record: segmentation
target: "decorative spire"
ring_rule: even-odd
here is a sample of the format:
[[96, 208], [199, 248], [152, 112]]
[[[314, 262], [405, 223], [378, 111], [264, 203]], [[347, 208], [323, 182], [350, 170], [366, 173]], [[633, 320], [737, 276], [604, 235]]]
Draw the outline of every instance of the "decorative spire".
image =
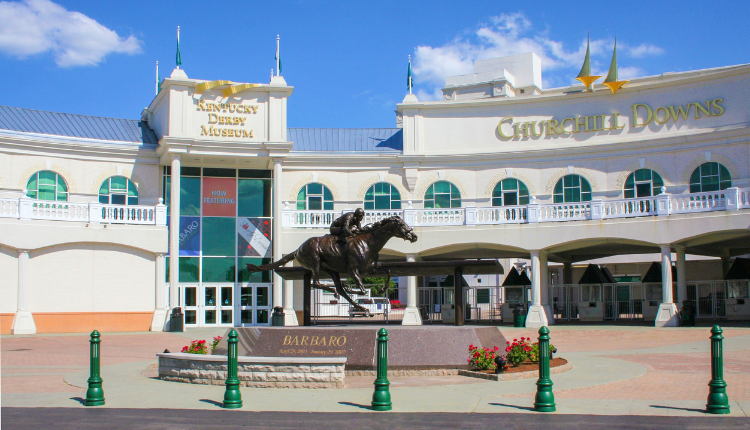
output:
[[155, 94], [158, 95], [160, 84], [159, 74], [158, 59], [156, 62], [156, 69], [155, 80], [156, 78], [155, 85]]
[[277, 46], [275, 59], [276, 61], [276, 76], [280, 76], [282, 72], [282, 66], [280, 58], [280, 38], [278, 34], [277, 37]]
[[617, 64], [616, 49], [616, 37], [615, 39], [613, 55], [609, 71], [607, 76], [603, 84], [610, 88], [613, 94], [614, 95], [620, 87], [629, 82], [629, 80], [619, 81], [618, 78]]
[[180, 46], [180, 26], [177, 26], [177, 41], [176, 62], [176, 68], [179, 69], [182, 63], [181, 59]]
[[602, 76], [591, 76], [590, 55], [590, 36], [587, 36], [587, 47], [586, 54], [583, 65], [579, 74], [575, 79], [579, 81], [584, 84], [587, 91], [591, 91], [590, 87], [592, 83]]
[[411, 67], [411, 57], [409, 54], [408, 61], [407, 84], [407, 89], [408, 87], [409, 94], [412, 94], [413, 83], [413, 79]]

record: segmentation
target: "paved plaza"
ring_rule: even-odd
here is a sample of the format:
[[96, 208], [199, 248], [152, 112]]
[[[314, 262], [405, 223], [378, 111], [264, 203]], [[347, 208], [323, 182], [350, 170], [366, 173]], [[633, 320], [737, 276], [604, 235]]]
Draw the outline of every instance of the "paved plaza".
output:
[[[565, 415], [559, 426], [573, 428], [578, 424], [610, 421], [593, 416], [641, 416], [626, 419], [638, 428], [669, 427], [691, 423], [690, 428], [745, 428], [750, 422], [750, 327], [725, 327], [724, 332], [724, 373], [731, 410], [729, 416], [711, 416], [704, 413], [710, 377], [709, 327], [669, 328], [606, 326], [551, 326], [551, 341], [558, 349], [558, 355], [569, 360], [573, 370], [552, 376], [558, 412], [542, 415], [532, 411], [536, 378], [497, 382], [457, 376], [390, 377], [393, 413], [473, 413], [479, 423], [489, 419], [486, 414], [507, 414], [501, 419], [518, 420], [519, 414], [535, 414], [531, 422], [545, 422], [543, 416]], [[31, 419], [41, 426], [46, 416], [76, 416], [75, 408], [81, 409], [87, 386], [89, 353], [88, 336], [81, 334], [3, 336], [1, 341], [2, 363], [2, 403], [4, 419]], [[127, 414], [126, 409], [179, 409], [225, 411], [220, 408], [224, 387], [193, 385], [158, 380], [155, 354], [168, 349], [176, 353], [192, 339], [205, 339], [224, 334], [225, 329], [198, 329], [183, 333], [102, 333], [102, 374], [106, 405], [95, 409], [113, 409], [109, 414]], [[369, 413], [374, 377], [347, 377], [345, 389], [294, 389], [242, 388], [243, 411], [346, 413]], [[500, 327], [506, 338], [537, 337], [534, 330]], [[648, 416], [681, 417], [671, 421], [648, 421]], [[16, 408], [45, 408], [40, 412], [28, 414]], [[80, 417], [108, 417], [81, 410]], [[441, 420], [431, 426], [448, 426], [449, 420]], [[402, 423], [406, 427], [411, 415], [405, 414]], [[55, 412], [47, 408], [62, 408]]]

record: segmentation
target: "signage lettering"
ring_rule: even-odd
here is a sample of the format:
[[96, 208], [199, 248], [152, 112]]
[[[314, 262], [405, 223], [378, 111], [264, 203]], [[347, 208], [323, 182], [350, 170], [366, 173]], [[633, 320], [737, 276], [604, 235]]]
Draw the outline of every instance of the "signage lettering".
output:
[[[554, 119], [538, 121], [514, 122], [514, 117], [505, 117], [500, 120], [496, 129], [500, 139], [507, 140], [526, 138], [551, 137], [557, 135], [567, 135], [584, 132], [609, 131], [623, 129], [626, 124], [621, 124], [619, 117], [620, 113], [613, 113], [585, 116], [577, 116], [565, 118], [561, 120]], [[654, 110], [650, 105], [639, 103], [632, 105], [631, 128], [644, 127], [652, 122], [658, 125], [666, 124], [670, 121], [687, 120], [691, 115], [691, 109], [694, 113], [693, 119], [722, 116], [726, 111], [722, 105], [725, 100], [718, 98], [703, 103], [695, 102], [682, 105], [658, 107]]]
[[346, 344], [347, 340], [346, 336], [332, 336], [328, 337], [324, 336], [296, 336], [286, 335], [284, 338], [283, 345], [286, 346], [296, 345], [301, 346], [343, 346]]
[[[202, 112], [207, 112], [207, 125], [200, 125], [200, 136], [240, 138], [253, 138], [253, 130], [245, 129], [247, 117], [243, 116], [220, 115], [217, 113], [243, 114], [246, 115], [256, 115], [258, 111], [258, 105], [247, 105], [235, 103], [221, 103], [198, 100], [196, 110]], [[238, 126], [243, 128], [229, 128], [217, 127], [222, 125], [229, 126]]]

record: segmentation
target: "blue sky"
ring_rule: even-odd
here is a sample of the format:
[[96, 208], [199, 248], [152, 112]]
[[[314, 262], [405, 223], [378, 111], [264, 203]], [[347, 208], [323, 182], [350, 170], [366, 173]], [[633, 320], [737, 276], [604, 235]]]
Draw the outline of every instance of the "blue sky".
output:
[[547, 88], [570, 85], [580, 69], [587, 32], [591, 33], [593, 69], [607, 72], [615, 36], [617, 40], [620, 78], [750, 63], [750, 1], [616, 1], [610, 2], [496, 1], [449, 2], [433, 1], [264, 1], [70, 1], [31, 0], [18, 2], [0, 1], [0, 76], [5, 84], [0, 97], [0, 104], [27, 108], [123, 118], [137, 118], [154, 96], [154, 63], [159, 60], [162, 78], [174, 67], [176, 27], [181, 26], [182, 67], [191, 78], [267, 83], [274, 64], [276, 34], [280, 34], [284, 78], [296, 88], [289, 101], [288, 123], [290, 127], [395, 127], [395, 106], [406, 94], [407, 55], [412, 56], [415, 75], [415, 91], [421, 100], [433, 99], [447, 76], [470, 73], [473, 60], [534, 51], [543, 58], [543, 82]]

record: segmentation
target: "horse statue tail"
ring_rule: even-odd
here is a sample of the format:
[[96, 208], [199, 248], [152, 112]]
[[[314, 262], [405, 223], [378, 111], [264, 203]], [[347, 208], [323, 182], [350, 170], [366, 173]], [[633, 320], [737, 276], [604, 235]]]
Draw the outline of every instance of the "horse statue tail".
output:
[[269, 264], [258, 266], [251, 264], [246, 265], [248, 272], [252, 273], [257, 272], [270, 270], [274, 270], [292, 261], [296, 258], [296, 251], [288, 254], [279, 260], [275, 262]]

